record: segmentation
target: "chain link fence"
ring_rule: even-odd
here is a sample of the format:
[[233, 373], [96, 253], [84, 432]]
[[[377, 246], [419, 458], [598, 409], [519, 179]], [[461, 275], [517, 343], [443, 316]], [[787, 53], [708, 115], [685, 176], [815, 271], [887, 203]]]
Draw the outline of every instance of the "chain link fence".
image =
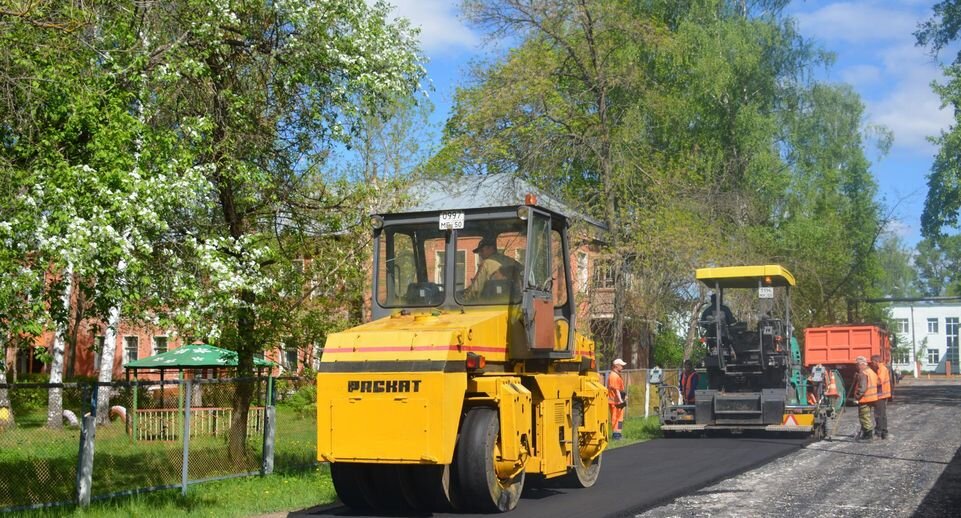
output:
[[[1, 407], [0, 423], [0, 512], [69, 504], [85, 504], [92, 500], [167, 488], [181, 488], [184, 494], [190, 484], [232, 477], [304, 469], [316, 465], [316, 433], [315, 386], [312, 380], [301, 378], [235, 378], [158, 381], [59, 384], [0, 384], [0, 401], [9, 401], [9, 407]], [[58, 395], [62, 399], [61, 426], [51, 426], [47, 418], [48, 398]], [[109, 402], [96, 401], [109, 393]]]
[[[648, 383], [650, 369], [626, 369], [621, 371], [628, 395], [625, 417], [645, 417], [657, 415], [657, 410], [660, 406], [660, 400], [657, 386]], [[679, 386], [680, 375], [681, 369], [664, 369], [662, 373], [662, 381], [663, 385], [674, 387]], [[601, 373], [606, 383], [608, 371], [602, 371]], [[706, 375], [700, 377], [706, 381]], [[670, 393], [677, 395], [674, 391]]]
[[[75, 384], [50, 384], [26, 383], [17, 385], [0, 385], [6, 396], [0, 398], [9, 401], [10, 406], [3, 409], [7, 414], [0, 429], [0, 509], [47, 503], [68, 502], [74, 498], [80, 435], [79, 419], [88, 409], [84, 388]], [[62, 412], [53, 414], [48, 423], [48, 401], [51, 396], [59, 400]]]

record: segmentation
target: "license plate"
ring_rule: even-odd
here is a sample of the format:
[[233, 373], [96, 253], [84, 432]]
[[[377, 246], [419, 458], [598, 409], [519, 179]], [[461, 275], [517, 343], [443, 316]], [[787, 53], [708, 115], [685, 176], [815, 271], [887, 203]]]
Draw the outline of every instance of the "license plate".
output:
[[441, 230], [460, 229], [464, 228], [464, 212], [459, 212], [451, 211], [449, 212], [441, 212], [439, 218], [439, 227]]

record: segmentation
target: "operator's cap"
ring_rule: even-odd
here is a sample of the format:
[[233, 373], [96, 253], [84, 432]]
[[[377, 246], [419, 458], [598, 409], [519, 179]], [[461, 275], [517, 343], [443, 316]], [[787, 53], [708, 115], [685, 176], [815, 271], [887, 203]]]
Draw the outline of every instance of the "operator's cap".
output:
[[473, 251], [474, 253], [478, 253], [483, 247], [488, 246], [496, 246], [496, 240], [490, 237], [483, 237], [477, 246]]
[[614, 366], [615, 365], [626, 366], [627, 364], [622, 359], [618, 358], [613, 361]]
[[872, 361], [880, 363], [882, 361], [882, 357], [879, 355], [872, 355], [871, 360]]
[[867, 359], [863, 356], [857, 356], [855, 360], [856, 360], [857, 363], [867, 363]]

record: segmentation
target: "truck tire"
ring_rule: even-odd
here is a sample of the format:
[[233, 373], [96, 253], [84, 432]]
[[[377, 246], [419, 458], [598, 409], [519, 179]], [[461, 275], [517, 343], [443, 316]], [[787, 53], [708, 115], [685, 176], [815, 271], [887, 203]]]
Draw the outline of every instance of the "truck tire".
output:
[[480, 407], [469, 409], [463, 422], [458, 445], [455, 466], [463, 502], [478, 512], [504, 512], [512, 510], [518, 503], [525, 482], [525, 471], [521, 470], [520, 473], [508, 479], [500, 479], [495, 469], [495, 457], [498, 452], [499, 421], [496, 409]]
[[331, 477], [336, 492], [342, 503], [348, 507], [359, 510], [369, 510], [368, 496], [370, 492], [370, 487], [367, 475], [367, 465], [351, 463], [335, 462], [330, 464]]
[[595, 483], [599, 475], [602, 462], [602, 454], [591, 460], [582, 458], [580, 454], [580, 435], [577, 430], [584, 424], [583, 402], [575, 398], [572, 403], [572, 438], [574, 439], [572, 457], [573, 471], [566, 476], [566, 481], [576, 487], [585, 488], [592, 487]]

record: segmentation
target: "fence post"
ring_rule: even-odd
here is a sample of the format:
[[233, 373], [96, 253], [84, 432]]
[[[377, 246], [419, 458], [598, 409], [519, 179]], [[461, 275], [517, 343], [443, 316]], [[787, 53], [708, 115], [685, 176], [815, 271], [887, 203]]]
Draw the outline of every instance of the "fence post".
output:
[[187, 492], [188, 480], [189, 456], [190, 424], [191, 391], [192, 385], [192, 380], [185, 380], [185, 395], [183, 407], [184, 411], [183, 422], [184, 422], [183, 431], [183, 450], [182, 473], [182, 495], [186, 496]]
[[649, 418], [650, 402], [650, 396], [651, 384], [648, 379], [645, 379], [645, 415], [644, 413], [645, 418]]
[[261, 472], [262, 475], [267, 475], [272, 473], [274, 469], [275, 439], [276, 427], [276, 410], [274, 405], [267, 405], [265, 408], [265, 424], [264, 431], [263, 458]]
[[82, 417], [81, 431], [76, 479], [76, 500], [78, 506], [85, 507], [89, 505], [92, 491], [92, 476], [95, 440], [97, 405], [98, 385], [94, 385], [91, 396], [91, 411]]

